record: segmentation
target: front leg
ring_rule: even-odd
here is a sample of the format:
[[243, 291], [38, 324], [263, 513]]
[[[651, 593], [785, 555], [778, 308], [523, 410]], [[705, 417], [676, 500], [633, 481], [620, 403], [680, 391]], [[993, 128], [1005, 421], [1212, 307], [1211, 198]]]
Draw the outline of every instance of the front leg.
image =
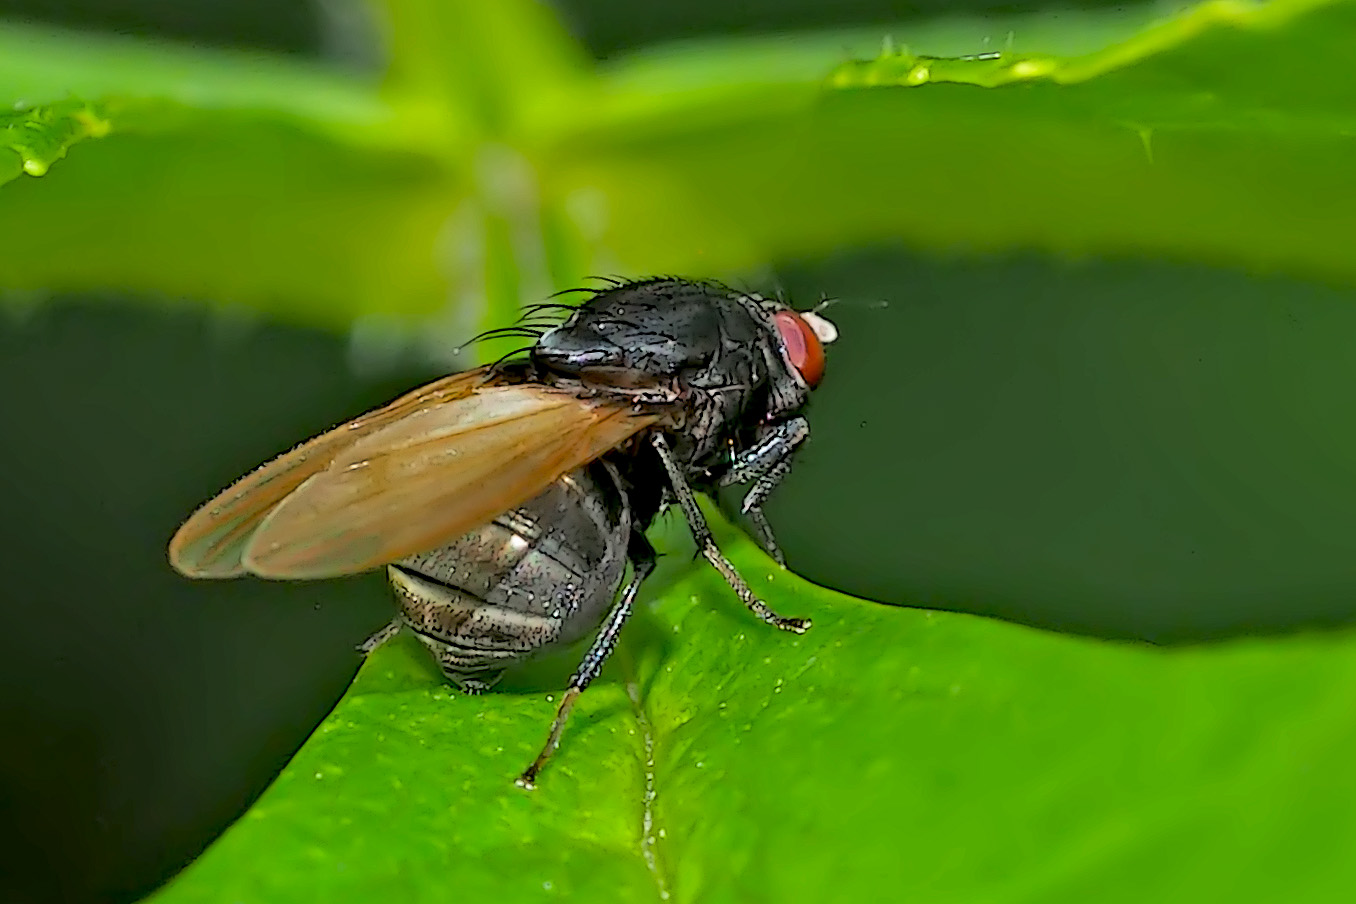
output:
[[674, 457], [663, 434], [655, 432], [651, 437], [651, 443], [655, 449], [667, 474], [673, 494], [683, 513], [695, 540], [698, 550], [721, 575], [745, 605], [767, 624], [795, 633], [803, 633], [810, 627], [811, 621], [805, 618], [785, 617], [777, 614], [757, 597], [716, 545], [681, 466]]
[[741, 510], [755, 527], [764, 548], [780, 566], [786, 567], [785, 559], [761, 506], [790, 470], [792, 455], [809, 434], [808, 421], [803, 417], [795, 417], [767, 429], [754, 445], [735, 456], [729, 469], [719, 479], [720, 487], [753, 481], [753, 485], [743, 499]]

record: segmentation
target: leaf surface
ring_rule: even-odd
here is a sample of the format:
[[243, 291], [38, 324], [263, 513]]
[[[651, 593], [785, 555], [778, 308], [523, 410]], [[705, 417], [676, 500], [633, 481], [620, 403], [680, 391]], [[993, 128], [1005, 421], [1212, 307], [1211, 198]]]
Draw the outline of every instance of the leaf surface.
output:
[[759, 592], [786, 614], [811, 615], [816, 625], [802, 638], [778, 633], [745, 613], [708, 567], [692, 562], [678, 525], [669, 521], [660, 539], [670, 553], [649, 605], [626, 630], [623, 651], [577, 709], [562, 747], [533, 793], [516, 789], [511, 779], [535, 754], [554, 709], [550, 694], [511, 692], [464, 698], [446, 688], [414, 642], [405, 638], [371, 656], [349, 693], [255, 807], [156, 901], [441, 899], [450, 892], [507, 901], [565, 898], [628, 901], [861, 901], [887, 888], [902, 899], [1088, 901], [1326, 899], [1356, 879], [1348, 851], [1356, 835], [1349, 813], [1356, 787], [1347, 765], [1356, 754], [1356, 650], [1349, 632], [1171, 650], [1064, 637], [969, 616], [926, 613], [843, 598], [779, 571], [744, 537], [718, 522], [719, 541]]

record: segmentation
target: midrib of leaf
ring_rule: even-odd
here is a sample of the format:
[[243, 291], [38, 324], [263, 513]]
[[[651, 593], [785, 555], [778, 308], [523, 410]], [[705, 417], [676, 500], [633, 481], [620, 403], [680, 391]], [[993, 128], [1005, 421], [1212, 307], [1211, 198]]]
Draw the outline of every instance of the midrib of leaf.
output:
[[639, 844], [641, 857], [654, 880], [657, 900], [662, 902], [670, 900], [671, 879], [665, 873], [664, 862], [659, 853], [659, 841], [667, 832], [658, 825], [654, 804], [657, 793], [656, 749], [657, 743], [653, 728], [646, 714], [638, 677], [631, 662], [625, 658], [621, 666], [626, 673], [626, 694], [631, 703], [631, 712], [642, 740], [639, 753], [643, 782], [643, 790]]
[[[377, 17], [385, 24], [391, 62], [386, 78], [388, 93], [395, 103], [426, 113], [442, 110], [454, 116], [480, 140], [509, 142], [537, 107], [575, 106], [573, 95], [581, 81], [589, 76], [584, 53], [544, 4], [530, 0], [385, 0], [375, 3]], [[451, 154], [461, 153], [462, 136], [457, 133], [446, 146]]]
[[579, 234], [543, 200], [542, 175], [524, 137], [543, 110], [578, 109], [590, 74], [584, 52], [545, 5], [532, 0], [380, 0], [374, 14], [384, 24], [391, 60], [384, 91], [410, 132], [420, 132], [446, 164], [468, 174], [467, 192], [459, 201], [458, 219], [468, 226], [481, 250], [483, 266], [470, 270], [457, 296], [478, 298], [476, 332], [511, 323], [522, 304], [573, 284], [582, 276], [576, 258]]

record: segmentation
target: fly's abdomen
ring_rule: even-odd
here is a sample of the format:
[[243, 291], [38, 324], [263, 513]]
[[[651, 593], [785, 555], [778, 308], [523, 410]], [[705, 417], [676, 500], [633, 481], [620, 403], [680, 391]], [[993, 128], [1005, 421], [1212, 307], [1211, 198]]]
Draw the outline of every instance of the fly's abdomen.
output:
[[562, 477], [534, 499], [442, 547], [400, 561], [388, 569], [403, 618], [435, 656], [447, 677], [469, 692], [479, 692], [494, 684], [506, 667], [549, 645], [574, 641], [600, 624], [623, 578], [632, 517], [615, 472], [607, 464], [595, 464]]

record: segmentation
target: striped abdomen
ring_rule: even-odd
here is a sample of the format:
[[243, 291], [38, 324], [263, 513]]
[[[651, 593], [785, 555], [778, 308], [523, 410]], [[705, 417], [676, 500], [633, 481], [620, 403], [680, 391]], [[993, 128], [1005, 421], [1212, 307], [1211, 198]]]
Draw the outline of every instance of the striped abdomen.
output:
[[534, 499], [442, 547], [403, 560], [388, 569], [405, 622], [429, 648], [448, 678], [471, 694], [481, 692], [497, 681], [504, 669], [546, 646], [574, 641], [599, 625], [623, 580], [633, 516], [613, 468], [600, 462], [562, 477]]

